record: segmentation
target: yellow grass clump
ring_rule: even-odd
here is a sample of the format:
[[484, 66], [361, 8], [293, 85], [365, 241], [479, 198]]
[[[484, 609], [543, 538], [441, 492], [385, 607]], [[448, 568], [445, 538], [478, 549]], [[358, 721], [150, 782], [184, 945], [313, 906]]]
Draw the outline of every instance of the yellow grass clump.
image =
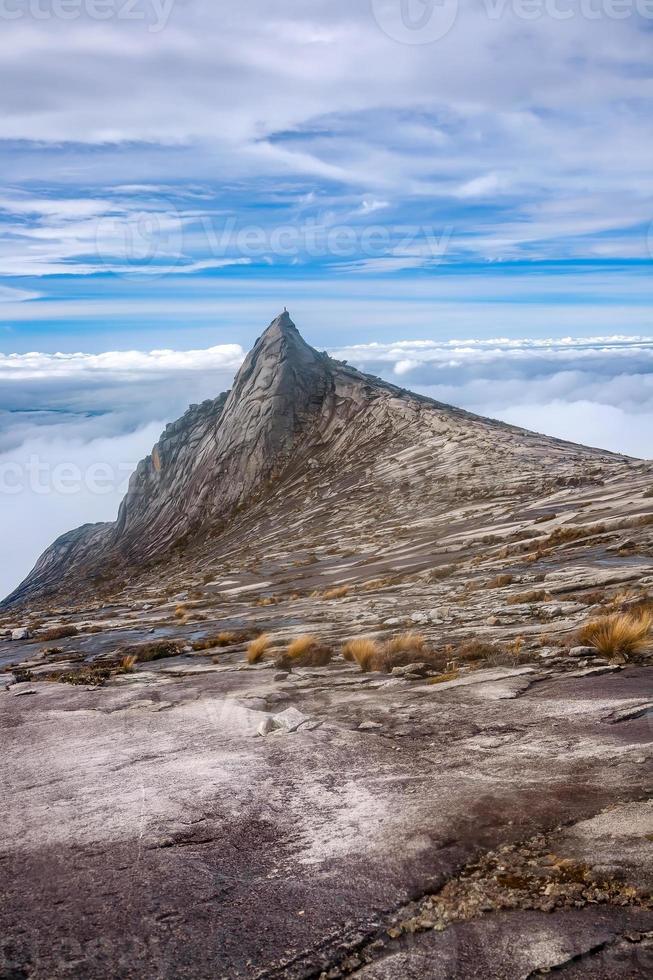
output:
[[292, 658], [299, 657], [310, 649], [318, 644], [316, 637], [312, 635], [301, 635], [291, 642], [287, 648], [287, 654]]
[[335, 587], [324, 592], [322, 598], [326, 600], [333, 600], [346, 597], [349, 593], [349, 586], [341, 586]]
[[578, 638], [581, 645], [594, 646], [603, 656], [621, 658], [628, 661], [645, 652], [653, 646], [653, 613], [647, 610], [634, 613], [619, 613], [598, 618], [585, 625], [578, 633]]
[[373, 666], [375, 662], [381, 653], [381, 648], [378, 642], [371, 638], [360, 637], [352, 639], [345, 643], [342, 649], [343, 658], [350, 662], [356, 662], [360, 667], [363, 672], [368, 672]]
[[263, 634], [250, 642], [247, 649], [247, 662], [251, 665], [257, 664], [261, 661], [271, 645], [271, 638], [268, 634]]
[[404, 653], [421, 653], [426, 648], [426, 640], [424, 636], [417, 632], [409, 631], [394, 637], [388, 642], [386, 650], [389, 654]]
[[306, 634], [298, 637], [290, 642], [284, 653], [277, 663], [281, 667], [306, 666], [326, 666], [332, 660], [332, 652], [330, 648], [320, 643], [315, 636]]

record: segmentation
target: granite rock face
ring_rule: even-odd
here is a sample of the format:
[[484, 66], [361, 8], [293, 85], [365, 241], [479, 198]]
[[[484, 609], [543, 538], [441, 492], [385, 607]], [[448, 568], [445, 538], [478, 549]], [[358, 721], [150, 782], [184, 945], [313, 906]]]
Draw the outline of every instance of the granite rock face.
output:
[[302, 338], [286, 311], [272, 322], [249, 354], [235, 380], [233, 389], [213, 400], [191, 407], [182, 418], [168, 426], [150, 455], [136, 468], [115, 524], [88, 525], [61, 537], [43, 554], [31, 574], [5, 602], [6, 607], [49, 595], [62, 595], [102, 580], [108, 569], [122, 569], [126, 578], [149, 562], [161, 561], [179, 543], [217, 538], [230, 527], [235, 513], [263, 504], [286, 486], [300, 508], [315, 489], [328, 487], [333, 501], [341, 493], [343, 504], [350, 489], [368, 480], [368, 493], [384, 493], [384, 486], [415, 480], [407, 457], [403, 466], [387, 466], [397, 452], [417, 459], [420, 480], [444, 464], [444, 480], [459, 475], [463, 466], [481, 467], [491, 462], [513, 468], [525, 480], [535, 468], [539, 476], [560, 467], [605, 460], [611, 455], [536, 435], [441, 404], [362, 373], [311, 348]]

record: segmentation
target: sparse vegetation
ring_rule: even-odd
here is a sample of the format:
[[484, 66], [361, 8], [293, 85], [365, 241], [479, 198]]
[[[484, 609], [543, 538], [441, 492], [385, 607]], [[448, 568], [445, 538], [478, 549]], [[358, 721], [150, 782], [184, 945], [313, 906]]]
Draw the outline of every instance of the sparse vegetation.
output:
[[514, 576], [510, 574], [503, 574], [497, 576], [487, 583], [487, 589], [494, 589], [503, 588], [512, 584], [514, 580]]
[[181, 620], [185, 618], [187, 614], [187, 609], [186, 605], [182, 604], [177, 604], [175, 611], [175, 618]]
[[507, 601], [508, 605], [528, 604], [547, 601], [550, 599], [550, 595], [544, 590], [532, 590], [509, 597]]
[[526, 642], [524, 637], [518, 637], [508, 643], [507, 647], [508, 651], [514, 658], [519, 659], [521, 656]]
[[247, 660], [248, 664], [253, 665], [257, 664], [263, 659], [271, 644], [271, 638], [268, 634], [263, 634], [250, 642], [247, 649]]
[[459, 647], [447, 647], [446, 651], [449, 655], [451, 659], [459, 660], [468, 663], [474, 663], [495, 657], [500, 649], [494, 644], [485, 640], [479, 639], [471, 639], [464, 641]]
[[237, 634], [229, 632], [222, 632], [211, 636], [199, 640], [193, 641], [192, 645], [193, 651], [200, 652], [220, 647], [226, 647], [243, 641]]
[[137, 658], [133, 655], [128, 655], [123, 657], [116, 672], [118, 674], [128, 674], [133, 672], [137, 662]]
[[621, 659], [627, 661], [635, 660], [653, 646], [653, 615], [648, 609], [632, 613], [619, 613], [599, 618], [583, 626], [578, 634], [578, 640], [581, 645], [593, 646], [605, 657]]
[[438, 568], [434, 568], [428, 571], [425, 576], [425, 581], [431, 584], [433, 584], [446, 579], [452, 576], [456, 570], [455, 565], [446, 565]]
[[349, 586], [341, 586], [335, 587], [324, 592], [322, 598], [326, 600], [333, 600], [346, 597], [350, 592]]
[[394, 637], [388, 642], [386, 649], [388, 654], [400, 654], [405, 653], [416, 654], [420, 654], [426, 649], [426, 640], [424, 636], [417, 632], [410, 631]]
[[278, 667], [325, 666], [332, 660], [332, 649], [320, 643], [316, 637], [311, 635], [302, 635], [291, 642], [277, 662]]
[[143, 644], [136, 644], [123, 647], [119, 652], [119, 656], [123, 659], [134, 656], [139, 663], [152, 662], [178, 656], [183, 652], [184, 645], [181, 641], [165, 640], [161, 640]]
[[40, 633], [38, 639], [42, 641], [49, 642], [71, 637], [78, 635], [79, 631], [78, 628], [72, 625], [55, 627]]
[[63, 673], [54, 672], [51, 674], [38, 676], [40, 681], [51, 681], [68, 684], [75, 686], [91, 686], [95, 687], [102, 686], [116, 671], [110, 667], [100, 667], [92, 665], [85, 666], [77, 670]]
[[442, 670], [448, 663], [448, 658], [445, 653], [429, 649], [423, 636], [414, 632], [408, 632], [394, 637], [381, 647], [375, 640], [350, 641], [343, 651], [345, 656], [352, 655], [365, 673], [369, 670], [390, 673], [397, 667], [405, 667], [418, 662], [427, 664], [436, 670]]
[[343, 657], [350, 662], [356, 662], [360, 667], [363, 672], [368, 672], [371, 668], [372, 664], [381, 653], [382, 649], [381, 645], [375, 640], [371, 638], [360, 637], [351, 640], [344, 644], [342, 651]]
[[439, 675], [428, 680], [428, 684], [435, 685], [444, 683], [458, 679], [460, 675], [458, 670], [454, 670]]

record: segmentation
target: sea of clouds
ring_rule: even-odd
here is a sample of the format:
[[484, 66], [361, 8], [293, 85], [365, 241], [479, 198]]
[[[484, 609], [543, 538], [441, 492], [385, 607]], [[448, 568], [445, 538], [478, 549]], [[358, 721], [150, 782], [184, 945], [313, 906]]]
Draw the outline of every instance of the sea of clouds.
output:
[[[178, 417], [190, 403], [213, 397], [228, 388], [246, 353], [239, 344], [227, 344], [203, 350], [167, 350], [61, 354], [36, 353], [0, 355], [0, 488], [4, 563], [0, 569], [0, 593], [8, 593], [27, 573], [42, 550], [59, 534], [84, 523], [113, 519], [137, 461], [150, 452], [166, 422]], [[330, 352], [363, 370], [445, 402], [552, 435], [640, 457], [653, 458], [653, 337], [608, 337], [527, 340], [511, 339], [427, 340], [355, 345]]]

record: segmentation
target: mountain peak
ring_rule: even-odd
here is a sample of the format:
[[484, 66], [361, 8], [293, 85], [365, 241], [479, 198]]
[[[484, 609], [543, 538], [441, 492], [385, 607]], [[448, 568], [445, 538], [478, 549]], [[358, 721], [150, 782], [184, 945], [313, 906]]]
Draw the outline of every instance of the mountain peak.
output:
[[182, 418], [168, 426], [150, 455], [137, 466], [116, 523], [85, 528], [61, 538], [42, 556], [32, 574], [9, 599], [9, 603], [72, 589], [115, 566], [128, 578], [152, 561], [168, 561], [174, 547], [192, 541], [195, 549], [227, 532], [237, 516], [258, 507], [262, 522], [268, 520], [266, 509], [271, 499], [283, 501], [288, 511], [274, 517], [284, 523], [292, 511], [309, 510], [326, 485], [340, 514], [339, 500], [349, 500], [354, 487], [364, 499], [377, 492], [380, 511], [397, 481], [401, 483], [404, 464], [382, 462], [407, 451], [421, 461], [418, 476], [427, 480], [426, 494], [438, 496], [436, 475], [438, 459], [447, 460], [463, 445], [461, 464], [487, 457], [490, 447], [501, 444], [503, 456], [514, 456], [516, 470], [523, 472], [523, 458], [533, 462], [536, 471], [548, 472], [550, 457], [570, 458], [579, 465], [597, 455], [593, 451], [560, 445], [445, 406], [362, 373], [312, 348], [301, 336], [286, 309], [271, 322], [247, 356], [230, 391], [190, 409]]
[[250, 355], [260, 357], [263, 353], [279, 357], [278, 359], [297, 358], [301, 361], [313, 361], [320, 355], [306, 343], [286, 309], [270, 323], [270, 324], [258, 339]]
[[275, 318], [270, 324], [264, 333], [263, 336], [273, 333], [282, 333], [289, 330], [298, 332], [295, 324], [291, 318], [289, 313], [285, 307], [284, 311]]

